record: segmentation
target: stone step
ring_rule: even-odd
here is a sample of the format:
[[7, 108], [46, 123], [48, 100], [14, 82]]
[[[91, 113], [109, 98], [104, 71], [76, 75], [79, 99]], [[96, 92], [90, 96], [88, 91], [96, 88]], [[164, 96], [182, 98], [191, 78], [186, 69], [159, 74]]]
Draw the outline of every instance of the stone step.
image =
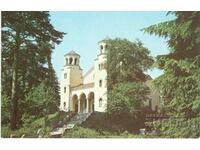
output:
[[62, 126], [64, 127], [54, 129], [50, 134], [52, 135], [50, 136], [55, 136], [62, 135], [65, 131], [66, 130], [72, 129], [77, 125], [82, 123], [87, 120], [87, 118], [92, 114], [90, 113], [80, 113], [76, 115], [70, 119], [69, 123], [68, 123], [64, 125]]
[[92, 113], [80, 113], [78, 114], [72, 118], [71, 119], [68, 124], [74, 124], [74, 127], [76, 124], [80, 124], [85, 121], [86, 121], [86, 120], [90, 115]]
[[63, 128], [57, 128], [55, 129], [51, 132], [50, 133], [51, 136], [55, 136], [62, 135], [65, 131], [67, 129]]
[[63, 126], [63, 128], [68, 129], [73, 129], [75, 125], [74, 123], [70, 123], [68, 124]]

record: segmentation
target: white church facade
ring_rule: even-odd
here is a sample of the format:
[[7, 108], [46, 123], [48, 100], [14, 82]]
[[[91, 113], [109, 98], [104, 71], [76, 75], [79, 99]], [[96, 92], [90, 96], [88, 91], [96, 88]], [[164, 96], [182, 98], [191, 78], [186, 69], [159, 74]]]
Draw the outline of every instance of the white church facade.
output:
[[[107, 82], [106, 84], [107, 77], [107, 73], [105, 68], [106, 56], [106, 51], [107, 45], [103, 41], [98, 43], [99, 45], [99, 50], [96, 60], [95, 58], [94, 66], [91, 68], [83, 75], [82, 70], [80, 66], [80, 55], [75, 52], [76, 51], [71, 51], [64, 56], [65, 60], [65, 63], [61, 72], [61, 79], [60, 88], [61, 94], [60, 109], [64, 111], [72, 111], [78, 113], [89, 113], [95, 111], [102, 112], [106, 112], [107, 98]], [[150, 101], [145, 102], [144, 106], [145, 105], [150, 107], [152, 111], [157, 111], [161, 104], [158, 91], [153, 84], [151, 79], [143, 84], [146, 84], [150, 89]]]
[[95, 111], [104, 112], [106, 111], [107, 99], [107, 88], [106, 83], [107, 73], [105, 67], [104, 69], [104, 65], [106, 61], [106, 57], [105, 53], [106, 49], [106, 43], [102, 42], [99, 42], [99, 53], [96, 59], [95, 58], [94, 66], [91, 68], [83, 75], [82, 70], [79, 63], [80, 63], [80, 55], [75, 52], [76, 51], [71, 51], [65, 55], [65, 63], [61, 72], [62, 77], [61, 78], [60, 88], [61, 94], [60, 109], [64, 111], [73, 111], [79, 113], [87, 113]]

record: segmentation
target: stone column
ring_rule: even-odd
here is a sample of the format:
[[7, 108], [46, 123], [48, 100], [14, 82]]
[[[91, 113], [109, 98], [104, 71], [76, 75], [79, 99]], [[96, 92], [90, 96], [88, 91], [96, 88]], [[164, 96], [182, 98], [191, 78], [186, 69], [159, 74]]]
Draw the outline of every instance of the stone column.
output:
[[86, 113], [89, 113], [89, 103], [90, 99], [87, 99], [87, 104]]
[[78, 113], [80, 113], [80, 102], [81, 102], [79, 98], [78, 100]]
[[76, 58], [72, 57], [72, 65], [74, 65], [75, 59]]

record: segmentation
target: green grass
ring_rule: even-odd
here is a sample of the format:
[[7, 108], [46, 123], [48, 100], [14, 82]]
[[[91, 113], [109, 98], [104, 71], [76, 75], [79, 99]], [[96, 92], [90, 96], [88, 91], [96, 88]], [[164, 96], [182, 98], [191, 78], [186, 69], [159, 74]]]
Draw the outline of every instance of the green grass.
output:
[[9, 127], [9, 125], [5, 125], [1, 127], [1, 137], [5, 138], [9, 138], [12, 135], [17, 138], [22, 137], [20, 136], [25, 135], [25, 137], [34, 138], [38, 137], [37, 132], [40, 128], [41, 130], [40, 134], [42, 134], [44, 138], [45, 137], [50, 137], [49, 133], [55, 128], [60, 120], [64, 120], [68, 121], [67, 119], [63, 119], [67, 117], [65, 116], [70, 114], [71, 113], [61, 112], [55, 112], [57, 113], [49, 114], [48, 117], [46, 126], [45, 128], [45, 124], [44, 117], [39, 118], [35, 120], [31, 123], [25, 127], [21, 127], [21, 128], [14, 131], [11, 131]]
[[133, 134], [130, 133], [126, 131], [121, 133], [112, 132], [104, 131], [100, 131], [102, 132], [97, 131], [94, 129], [85, 128], [78, 126], [80, 127], [75, 127], [74, 129], [66, 131], [62, 137], [65, 138], [153, 138], [154, 136], [149, 135]]

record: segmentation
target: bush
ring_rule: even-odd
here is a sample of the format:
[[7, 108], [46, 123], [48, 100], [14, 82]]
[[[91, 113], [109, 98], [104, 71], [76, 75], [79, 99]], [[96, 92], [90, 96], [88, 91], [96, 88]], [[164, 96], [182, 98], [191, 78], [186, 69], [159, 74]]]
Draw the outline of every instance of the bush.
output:
[[168, 120], [157, 121], [153, 122], [153, 126], [154, 130], [158, 131], [160, 132], [160, 136], [164, 137], [177, 138], [196, 138], [200, 137], [200, 117], [195, 117], [197, 118], [187, 119], [189, 120], [179, 118], [177, 119], [166, 119]]
[[29, 114], [25, 113], [22, 115], [21, 121], [23, 122], [23, 127], [28, 127], [29, 126], [32, 121], [33, 123], [33, 121], [35, 118], [35, 116], [30, 116]]
[[19, 138], [23, 136], [24, 134], [24, 137], [30, 137], [34, 138], [32, 137], [37, 137], [36, 131], [37, 132], [34, 128], [21, 128], [17, 130], [13, 131], [8, 128], [10, 127], [2, 127], [1, 132], [1, 136], [4, 138], [8, 138], [12, 137], [15, 138]]
[[94, 130], [86, 128], [79, 127], [75, 127], [75, 128], [71, 130], [66, 132], [64, 136], [64, 137], [73, 138], [95, 138], [99, 136], [100, 134]]

